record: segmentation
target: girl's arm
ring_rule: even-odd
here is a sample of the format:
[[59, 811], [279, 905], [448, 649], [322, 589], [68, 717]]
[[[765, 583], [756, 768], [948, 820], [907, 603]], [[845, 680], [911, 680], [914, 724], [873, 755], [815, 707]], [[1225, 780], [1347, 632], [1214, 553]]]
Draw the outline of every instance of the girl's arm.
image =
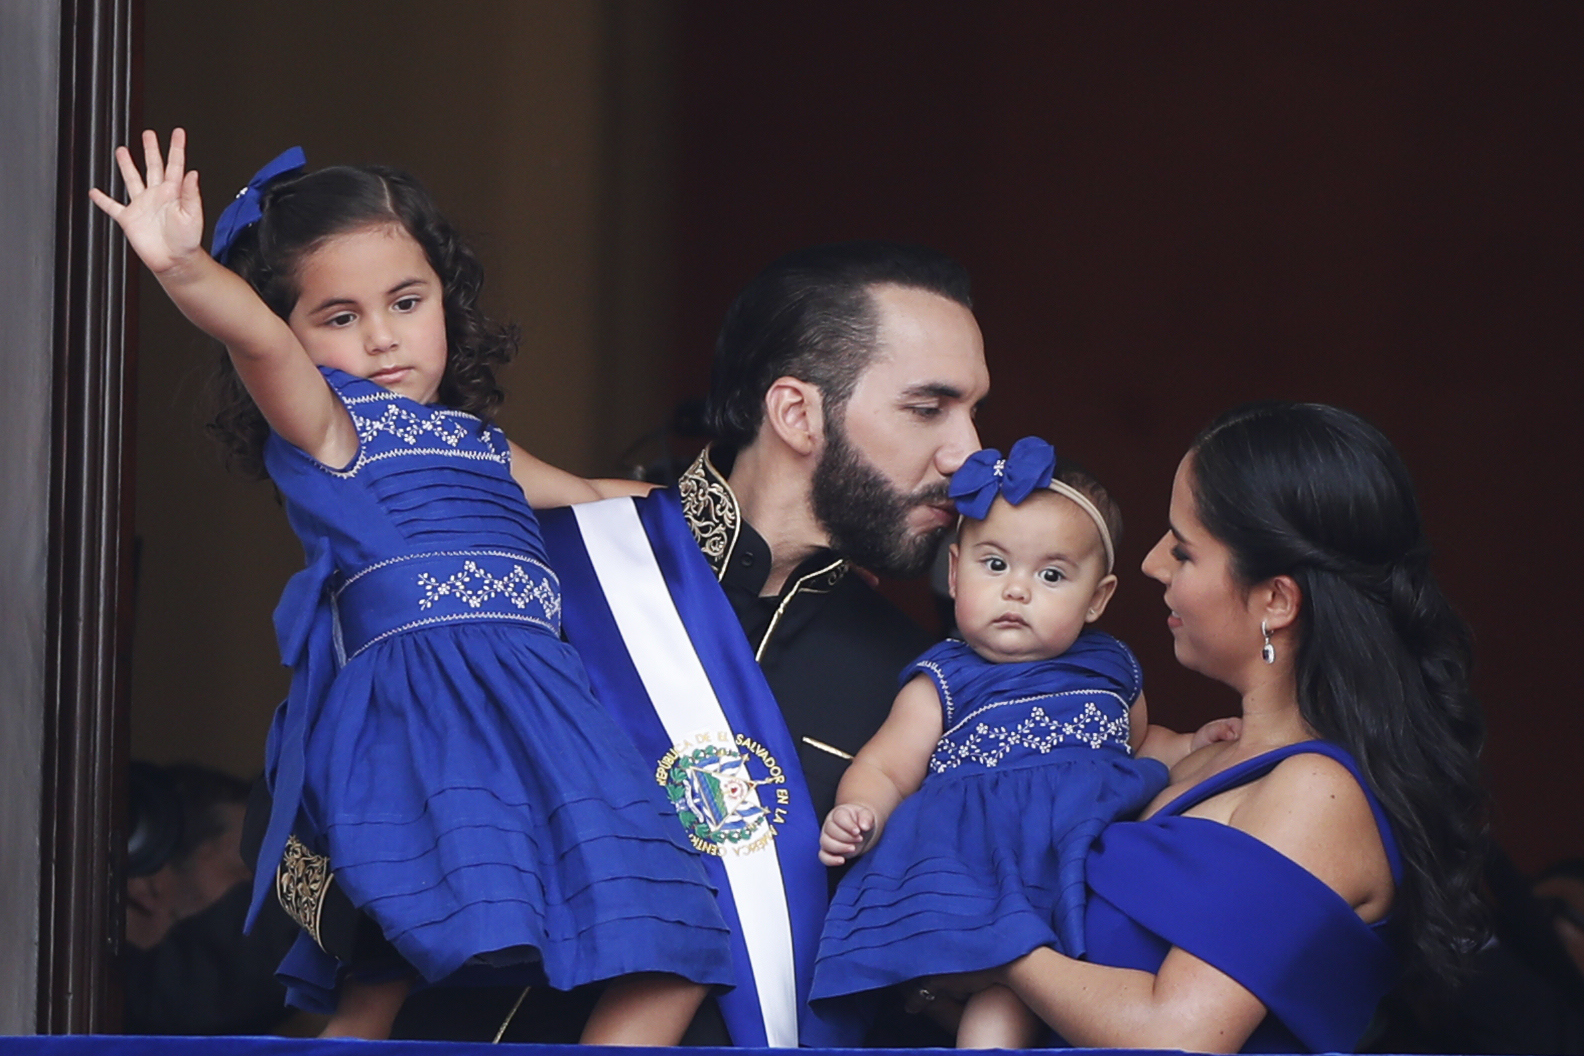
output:
[[645, 496], [659, 485], [653, 483], [623, 478], [595, 478], [587, 480], [601, 498], [624, 497], [640, 497]]
[[645, 495], [657, 485], [644, 482], [619, 479], [585, 479], [555, 467], [531, 455], [514, 442], [508, 440], [511, 453], [511, 474], [523, 491], [529, 506], [536, 509], [559, 507], [606, 498]]
[[201, 246], [203, 218], [197, 171], [185, 171], [185, 132], [178, 128], [172, 132], [168, 158], [162, 158], [156, 133], [143, 132], [146, 175], [140, 175], [127, 147], [117, 147], [116, 158], [130, 198], [124, 206], [96, 189], [90, 191], [91, 200], [120, 226], [132, 247], [182, 313], [199, 328], [224, 344], [245, 387], [274, 431], [323, 463], [340, 466], [356, 454], [357, 436], [349, 416], [284, 320], [273, 313], [241, 277], [215, 261]]
[[917, 790], [925, 775], [930, 757], [943, 732], [940, 702], [934, 683], [925, 674], [916, 675], [900, 691], [884, 724], [858, 753], [838, 784], [835, 807], [827, 818], [821, 836], [820, 860], [827, 865], [838, 865], [864, 852], [879, 836], [888, 818], [902, 800]]
[[[1267, 1012], [1251, 992], [1212, 965], [1180, 949], [1171, 949], [1158, 971], [1151, 973], [1071, 960], [1046, 947], [1035, 951], [1002, 969], [956, 980], [956, 989], [975, 989], [994, 981], [1009, 986], [1069, 1043], [1078, 1046], [1232, 1052], [1239, 1050]], [[1268, 776], [1248, 786], [1251, 792], [1233, 813], [1229, 822], [1296, 862], [1347, 900], [1367, 923], [1380, 919], [1389, 908], [1394, 887], [1379, 832], [1362, 790], [1342, 765], [1322, 756], [1304, 755], [1281, 762]], [[1240, 924], [1238, 906], [1226, 906], [1226, 927], [1233, 930]], [[939, 986], [952, 991], [955, 980], [945, 979]]]

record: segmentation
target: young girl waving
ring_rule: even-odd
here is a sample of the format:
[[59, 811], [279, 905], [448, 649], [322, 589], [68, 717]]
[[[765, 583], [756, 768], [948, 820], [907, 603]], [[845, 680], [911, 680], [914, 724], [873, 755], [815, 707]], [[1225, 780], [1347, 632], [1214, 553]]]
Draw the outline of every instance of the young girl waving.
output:
[[[1236, 729], [1219, 719], [1194, 738], [1147, 725], [1139, 665], [1126, 645], [1089, 625], [1101, 616], [1116, 586], [1112, 565], [1120, 526], [1114, 503], [1095, 479], [1073, 468], [1058, 473], [1052, 445], [1031, 436], [1019, 441], [1005, 460], [993, 449], [975, 453], [953, 477], [951, 491], [965, 520], [950, 551], [950, 582], [960, 637], [934, 646], [903, 672], [904, 685], [885, 724], [854, 758], [821, 833], [821, 860], [833, 866], [869, 852], [842, 881], [827, 918], [810, 995], [816, 999], [842, 997], [927, 976], [996, 968], [1047, 944], [1077, 958], [1083, 954], [1084, 858], [1105, 823], [1136, 813], [1167, 784], [1167, 767], [1203, 741], [1233, 737]], [[959, 1047], [1018, 1047], [1033, 1044], [1042, 1026], [1008, 989], [994, 988], [975, 994], [961, 1017]]]
[[116, 152], [130, 202], [92, 193], [185, 316], [223, 344], [246, 397], [229, 417], [234, 449], [274, 480], [309, 558], [275, 612], [283, 658], [294, 670], [292, 690], [271, 731], [266, 770], [275, 802], [259, 865], [254, 904], [301, 846], [329, 857], [336, 881], [379, 926], [395, 956], [334, 968], [305, 934], [286, 965], [340, 992], [328, 1032], [384, 1037], [410, 986], [472, 968], [511, 968], [558, 989], [614, 977], [585, 1033], [585, 1041], [675, 1044], [709, 985], [731, 981], [726, 929], [699, 864], [684, 844], [674, 814], [627, 739], [592, 698], [580, 660], [558, 637], [560, 597], [531, 508], [601, 498], [597, 486], [533, 459], [482, 418], [498, 400], [492, 369], [512, 352], [511, 333], [491, 326], [476, 306], [482, 269], [415, 180], [393, 169], [336, 167], [302, 175], [300, 151], [263, 171], [218, 222], [213, 257], [200, 248], [203, 221], [196, 171], [185, 171], [185, 133], [176, 129], [163, 159], [156, 135], [144, 132], [145, 174], [122, 147]]

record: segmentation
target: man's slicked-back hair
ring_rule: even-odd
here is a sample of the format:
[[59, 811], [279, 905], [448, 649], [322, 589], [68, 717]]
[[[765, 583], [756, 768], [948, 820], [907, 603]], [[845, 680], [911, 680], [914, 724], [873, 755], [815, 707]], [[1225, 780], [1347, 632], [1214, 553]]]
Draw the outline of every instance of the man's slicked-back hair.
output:
[[844, 406], [875, 350], [878, 315], [870, 289], [888, 285], [928, 291], [971, 309], [969, 276], [961, 264], [941, 253], [927, 248], [883, 241], [855, 241], [800, 249], [773, 262], [743, 289], [728, 311], [717, 340], [704, 424], [716, 439], [733, 450], [753, 442], [762, 423], [765, 395], [775, 380], [790, 375], [819, 388], [828, 414]]

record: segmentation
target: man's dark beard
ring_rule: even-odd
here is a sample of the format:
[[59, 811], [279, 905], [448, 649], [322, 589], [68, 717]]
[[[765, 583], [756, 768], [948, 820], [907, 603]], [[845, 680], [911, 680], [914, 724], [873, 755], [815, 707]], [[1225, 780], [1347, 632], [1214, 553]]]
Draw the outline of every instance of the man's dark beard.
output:
[[911, 536], [907, 523], [908, 512], [922, 504], [940, 504], [948, 499], [946, 481], [904, 495], [848, 442], [842, 421], [830, 421], [826, 448], [814, 471], [811, 497], [815, 518], [830, 535], [832, 548], [847, 560], [875, 572], [904, 577], [922, 574], [930, 565], [945, 528]]

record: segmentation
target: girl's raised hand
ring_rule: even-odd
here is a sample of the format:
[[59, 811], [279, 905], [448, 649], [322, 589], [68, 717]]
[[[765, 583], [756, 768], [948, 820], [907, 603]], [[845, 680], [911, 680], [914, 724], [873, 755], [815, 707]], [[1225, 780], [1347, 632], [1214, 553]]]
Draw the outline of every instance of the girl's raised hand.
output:
[[140, 174], [127, 147], [117, 147], [115, 156], [130, 198], [124, 206], [96, 188], [89, 191], [92, 202], [119, 224], [136, 254], [156, 276], [171, 270], [202, 248], [203, 218], [197, 171], [185, 171], [185, 131], [179, 127], [171, 133], [168, 157], [162, 157], [156, 132], [145, 130], [142, 136], [146, 174]]

